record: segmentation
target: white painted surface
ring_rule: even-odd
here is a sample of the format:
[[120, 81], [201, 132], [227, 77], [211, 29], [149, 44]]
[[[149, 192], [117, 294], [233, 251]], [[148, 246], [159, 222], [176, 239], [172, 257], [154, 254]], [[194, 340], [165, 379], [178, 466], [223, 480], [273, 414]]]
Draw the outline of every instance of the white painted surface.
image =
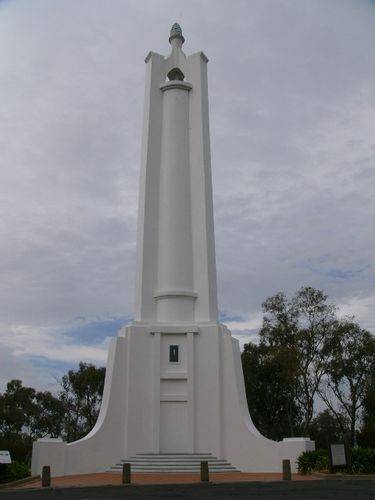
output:
[[161, 402], [160, 423], [160, 453], [185, 453], [188, 448], [188, 441], [189, 437], [188, 432], [188, 417], [187, 402], [170, 401]]
[[40, 474], [41, 476], [43, 466], [48, 465], [50, 466], [51, 476], [62, 476], [66, 474], [66, 454], [67, 444], [60, 439], [47, 439], [39, 439], [33, 443], [32, 456], [32, 475]]
[[[85, 438], [73, 443], [40, 440], [33, 444], [32, 473], [40, 473], [42, 465], [52, 465], [52, 476], [108, 470], [111, 465], [140, 453], [210, 453], [244, 471], [281, 471], [282, 459], [289, 458], [294, 471], [296, 458], [304, 450], [313, 449], [314, 445], [309, 439], [297, 438], [276, 442], [266, 439], [257, 431], [248, 413], [238, 344], [226, 327], [218, 323], [208, 112], [207, 59], [202, 52], [187, 57], [182, 53], [180, 38], [173, 38], [171, 55], [167, 58], [151, 52], [146, 59], [146, 87], [140, 184], [135, 316], [134, 324], [121, 330], [110, 346], [102, 407], [95, 427]], [[166, 82], [167, 72], [178, 66], [185, 75], [185, 81]], [[169, 345], [179, 345], [179, 363], [169, 362]]]

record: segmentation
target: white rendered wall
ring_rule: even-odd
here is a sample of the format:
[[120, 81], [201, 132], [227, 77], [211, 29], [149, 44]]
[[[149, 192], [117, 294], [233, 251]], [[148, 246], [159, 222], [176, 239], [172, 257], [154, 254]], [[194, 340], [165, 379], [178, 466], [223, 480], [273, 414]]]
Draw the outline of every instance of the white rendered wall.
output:
[[[52, 465], [52, 476], [105, 471], [121, 459], [128, 458], [137, 453], [183, 452], [188, 453], [211, 453], [230, 462], [242, 471], [259, 472], [280, 472], [282, 459], [290, 458], [294, 472], [296, 459], [302, 451], [314, 448], [313, 442], [303, 438], [296, 438], [277, 442], [266, 439], [254, 427], [247, 408], [238, 343], [224, 326], [197, 324], [187, 332], [181, 327], [164, 327], [156, 333], [157, 326], [129, 326], [112, 344], [109, 355], [103, 402], [98, 421], [93, 430], [85, 438], [70, 444], [56, 441], [40, 440], [34, 444], [32, 467], [33, 474], [40, 473], [43, 465]], [[182, 353], [181, 363], [171, 365], [168, 361], [167, 354], [170, 343], [180, 345]]]
[[194, 90], [190, 93], [190, 162], [192, 223], [194, 271], [194, 289], [198, 295], [195, 304], [195, 318], [197, 322], [210, 321], [217, 322], [218, 318], [215, 247], [212, 190], [210, 143], [209, 124], [209, 106], [208, 99], [207, 66], [208, 59], [201, 51], [188, 57], [187, 61], [189, 78]]
[[[146, 87], [142, 149], [138, 224], [135, 322], [143, 323], [159, 321], [217, 321], [218, 317], [211, 171], [208, 108], [207, 73], [207, 59], [202, 52], [186, 57], [177, 44], [173, 48], [170, 56], [166, 58], [151, 52], [146, 59]], [[185, 75], [185, 82], [176, 81], [165, 91], [166, 75], [177, 64]], [[160, 299], [159, 292], [173, 292], [165, 295], [166, 299]]]
[[110, 342], [103, 399], [98, 419], [92, 431], [82, 439], [68, 444], [61, 441], [39, 440], [34, 443], [32, 459], [32, 474], [40, 474], [44, 465], [51, 465], [51, 475], [56, 476], [89, 472], [95, 470], [102, 470], [104, 464], [122, 455], [124, 448], [124, 432], [123, 428], [125, 399], [121, 395], [123, 391], [124, 382], [127, 378], [126, 373], [126, 363], [125, 338], [120, 336]]
[[157, 289], [153, 295], [157, 300], [157, 320], [161, 322], [181, 322], [194, 320], [194, 303], [196, 296], [193, 289], [193, 266], [192, 243], [189, 146], [189, 92], [192, 87], [184, 82], [168, 82], [161, 86], [163, 93], [163, 116], [160, 179], [158, 254], [158, 272]]
[[158, 259], [158, 229], [159, 207], [159, 190], [162, 124], [163, 110], [163, 94], [160, 89], [160, 85], [165, 81], [165, 58], [161, 55], [150, 52], [146, 59], [146, 79], [142, 139], [141, 162], [139, 190], [137, 246], [137, 267], [135, 284], [136, 290], [134, 317], [134, 321], [151, 321], [156, 320], [156, 304], [154, 293], [157, 287]]

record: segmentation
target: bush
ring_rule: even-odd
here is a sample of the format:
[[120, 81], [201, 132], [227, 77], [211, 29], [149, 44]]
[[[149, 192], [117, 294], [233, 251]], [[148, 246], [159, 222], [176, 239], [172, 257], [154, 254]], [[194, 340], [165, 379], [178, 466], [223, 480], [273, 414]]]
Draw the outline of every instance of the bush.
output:
[[33, 439], [32, 437], [25, 434], [12, 434], [5, 436], [0, 434], [0, 450], [9, 450], [12, 460], [25, 463], [30, 465]]
[[297, 463], [298, 469], [301, 474], [308, 474], [314, 471], [320, 471], [327, 470], [329, 466], [328, 455], [328, 450], [316, 450], [314, 451], [307, 451], [302, 453], [298, 458]]
[[28, 467], [25, 463], [21, 462], [14, 461], [10, 464], [0, 464], [0, 483], [5, 483], [13, 481], [24, 478], [30, 476], [30, 471]]
[[[328, 454], [328, 450], [319, 450], [315, 451], [311, 451], [303, 452], [299, 457], [297, 461], [298, 469], [301, 474], [307, 474], [316, 471], [323, 471], [328, 470], [329, 466]], [[354, 448], [352, 451], [352, 473], [375, 473], [375, 449], [365, 448]], [[340, 470], [345, 471], [345, 467]]]
[[375, 449], [365, 448], [354, 448], [352, 451], [352, 469], [354, 473], [375, 473]]
[[359, 446], [365, 448], [375, 448], [375, 418], [374, 421], [365, 423], [365, 424], [362, 428], [357, 434], [356, 439]]

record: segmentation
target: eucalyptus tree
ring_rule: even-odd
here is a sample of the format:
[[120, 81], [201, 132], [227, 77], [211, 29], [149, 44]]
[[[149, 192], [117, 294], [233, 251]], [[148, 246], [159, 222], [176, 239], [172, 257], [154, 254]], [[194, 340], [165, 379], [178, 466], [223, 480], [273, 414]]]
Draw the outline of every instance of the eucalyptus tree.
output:
[[288, 300], [284, 293], [279, 293], [265, 300], [262, 306], [264, 314], [263, 323], [260, 333], [260, 342], [269, 346], [275, 350], [288, 349], [292, 355], [294, 366], [292, 373], [298, 388], [295, 392], [296, 401], [303, 415], [303, 423], [301, 427], [301, 432], [307, 434], [310, 423], [314, 415], [314, 405], [323, 377], [327, 370], [327, 359], [330, 354], [337, 324], [335, 313], [336, 309], [334, 305], [328, 302], [328, 296], [321, 291], [310, 287], [302, 287], [292, 299]]
[[64, 406], [65, 412], [63, 434], [67, 441], [73, 441], [78, 439], [85, 435], [92, 429], [96, 422], [99, 412], [104, 388], [105, 368], [103, 367], [99, 368], [91, 364], [80, 362], [78, 370], [70, 370], [62, 378], [61, 382], [62, 388], [59, 397]]
[[362, 424], [360, 430], [357, 435], [358, 444], [363, 447], [375, 448], [375, 370], [374, 370], [368, 382], [364, 398], [362, 418]]
[[251, 343], [245, 344], [241, 357], [248, 405], [250, 414], [255, 425], [262, 434], [270, 439], [277, 440], [297, 435], [301, 422], [301, 412], [296, 402], [295, 393], [297, 389], [295, 381], [295, 364], [293, 359], [294, 353], [287, 349], [274, 349], [262, 343], [258, 345]]
[[355, 444], [356, 427], [358, 426], [360, 412], [366, 401], [366, 395], [375, 370], [375, 339], [370, 332], [362, 328], [350, 317], [339, 322], [336, 328], [334, 339], [331, 346], [330, 356], [326, 362], [326, 375], [319, 391], [320, 396], [337, 419], [343, 431], [346, 429], [344, 419], [349, 420], [349, 438], [351, 445]]

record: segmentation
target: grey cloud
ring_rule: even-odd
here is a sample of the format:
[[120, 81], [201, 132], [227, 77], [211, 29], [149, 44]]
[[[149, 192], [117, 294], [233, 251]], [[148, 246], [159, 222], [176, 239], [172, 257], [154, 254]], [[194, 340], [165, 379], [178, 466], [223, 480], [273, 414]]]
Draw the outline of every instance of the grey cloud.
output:
[[[264, 298], [282, 289], [289, 293], [307, 283], [326, 290], [336, 302], [350, 305], [368, 321], [363, 302], [375, 303], [374, 247], [375, 117], [375, 75], [374, 34], [375, 4], [364, 0], [316, 0], [195, 1], [180, 3], [171, 0], [139, 1], [114, 0], [109, 5], [98, 0], [52, 2], [22, 0], [2, 3], [0, 39], [2, 109], [0, 120], [1, 173], [0, 206], [2, 210], [0, 260], [1, 265], [0, 300], [2, 321], [14, 325], [58, 325], [79, 315], [119, 316], [132, 314], [135, 254], [135, 237], [142, 109], [144, 90], [144, 57], [149, 50], [168, 53], [168, 31], [173, 21], [180, 20], [186, 37], [186, 53], [203, 49], [209, 59], [209, 81], [219, 299], [222, 311], [247, 318], [257, 317]], [[366, 269], [343, 280], [328, 271]]]

